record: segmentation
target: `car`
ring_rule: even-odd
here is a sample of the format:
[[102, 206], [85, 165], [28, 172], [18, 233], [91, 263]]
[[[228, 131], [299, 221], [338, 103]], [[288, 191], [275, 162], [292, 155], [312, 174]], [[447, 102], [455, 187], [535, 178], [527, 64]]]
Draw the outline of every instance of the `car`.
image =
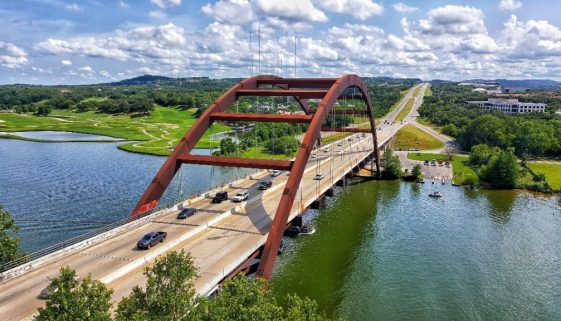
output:
[[324, 148], [323, 151], [327, 153], [328, 152], [330, 151], [330, 148]]
[[311, 157], [312, 159], [316, 159], [317, 157], [317, 155], [316, 154], [312, 154]]
[[352, 141], [353, 140], [352, 136], [348, 138], [348, 141]]
[[185, 219], [190, 216], [194, 215], [196, 213], [196, 209], [194, 208], [183, 208], [180, 213], [177, 215], [177, 219]]
[[221, 203], [223, 201], [228, 199], [228, 195], [227, 192], [217, 192], [213, 198], [212, 199], [212, 203]]
[[366, 137], [366, 133], [362, 133], [361, 135], [362, 137]]
[[424, 163], [424, 165], [429, 165], [429, 160], [425, 160]]
[[[41, 290], [41, 291], [38, 297], [39, 299], [43, 299], [44, 300], [49, 298], [51, 294], [49, 287], [50, 286], [48, 286]], [[76, 275], [74, 275], [74, 281], [79, 282], [80, 280], [80, 278]], [[58, 288], [54, 288], [54, 291], [52, 292], [56, 293], [58, 290]], [[77, 283], [76, 285], [78, 285]]]
[[249, 193], [246, 191], [242, 192], [238, 192], [233, 198], [232, 196], [232, 201], [235, 202], [241, 202], [247, 200], [249, 196]]
[[272, 187], [272, 181], [264, 181], [260, 183], [259, 188], [261, 190], [265, 190], [271, 187]]
[[162, 231], [158, 231], [156, 232], [151, 232], [146, 234], [142, 239], [137, 242], [137, 248], [140, 249], [148, 249], [156, 244], [164, 241], [167, 236], [167, 232]]
[[317, 173], [314, 177], [313, 179], [316, 180], [322, 180], [324, 177], [325, 176], [321, 173]]
[[280, 170], [274, 170], [271, 172], [271, 176], [274, 177], [276, 177], [280, 175], [281, 174]]
[[340, 142], [336, 145], [340, 147], [341, 146], [343, 146], [343, 142]]

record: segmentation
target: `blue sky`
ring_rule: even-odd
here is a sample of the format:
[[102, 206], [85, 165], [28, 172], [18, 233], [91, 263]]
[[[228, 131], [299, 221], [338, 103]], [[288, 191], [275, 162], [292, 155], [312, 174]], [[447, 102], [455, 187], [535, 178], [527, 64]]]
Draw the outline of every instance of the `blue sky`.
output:
[[[286, 0], [80, 0], [20, 0], [0, 2], [0, 83], [65, 84], [80, 84], [108, 82], [146, 74], [173, 76], [247, 77], [254, 72], [294, 76], [294, 41], [297, 36], [296, 76], [337, 76], [347, 72], [365, 76], [419, 77], [425, 79], [512, 78], [549, 78], [561, 81], [561, 3], [556, 1], [502, 0], [474, 1], [460, 1]], [[258, 56], [257, 39], [258, 29], [261, 36], [261, 64]], [[250, 33], [253, 40], [250, 52]]]

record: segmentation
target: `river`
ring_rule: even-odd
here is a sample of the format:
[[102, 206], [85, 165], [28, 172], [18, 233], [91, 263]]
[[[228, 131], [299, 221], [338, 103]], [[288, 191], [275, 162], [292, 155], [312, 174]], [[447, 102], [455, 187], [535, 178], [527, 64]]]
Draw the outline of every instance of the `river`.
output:
[[[43, 143], [9, 139], [0, 139], [0, 203], [11, 212], [19, 227], [22, 249], [27, 252], [32, 252], [63, 241], [112, 222], [126, 218], [164, 161], [164, 157], [130, 153], [117, 149], [119, 142], [81, 142]], [[165, 204], [182, 197], [199, 193], [246, 175], [249, 170], [195, 165], [184, 165], [162, 198], [160, 203]], [[102, 136], [60, 132], [33, 132], [32, 138], [65, 140], [86, 139], [109, 139]], [[208, 154], [209, 150], [193, 150], [196, 154]]]
[[[291, 292], [314, 299], [329, 316], [351, 320], [561, 320], [561, 207], [557, 196], [547, 199], [516, 191], [468, 190], [451, 186], [376, 181], [349, 186], [335, 197], [325, 209], [305, 214], [316, 223], [316, 234], [291, 239], [286, 251], [278, 258], [271, 287], [280, 298]], [[437, 189], [445, 195], [442, 199], [431, 199], [427, 194]]]

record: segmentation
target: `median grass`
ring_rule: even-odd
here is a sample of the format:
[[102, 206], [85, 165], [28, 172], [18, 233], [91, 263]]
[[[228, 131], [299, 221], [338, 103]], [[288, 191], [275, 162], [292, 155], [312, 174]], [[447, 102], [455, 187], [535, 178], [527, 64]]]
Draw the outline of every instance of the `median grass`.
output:
[[398, 114], [395, 119], [396, 122], [402, 121], [411, 111], [415, 100], [414, 98], [410, 98], [403, 108]]
[[413, 97], [418, 97], [418, 96], [420, 92], [421, 86], [417, 86], [414, 91], [413, 93]]
[[392, 105], [390, 109], [386, 115], [390, 113], [396, 109], [399, 105], [409, 90], [410, 89], [407, 89], [400, 92], [400, 98]]
[[[118, 147], [126, 151], [158, 155], [169, 155], [172, 149], [188, 129], [196, 122], [195, 109], [182, 109], [156, 106], [154, 111], [149, 116], [124, 114], [111, 115], [94, 112], [77, 113], [67, 110], [54, 110], [49, 117], [40, 117], [29, 114], [0, 113], [0, 131], [8, 132], [21, 131], [67, 131], [101, 135], [125, 139], [133, 142], [124, 143]], [[196, 147], [201, 148], [207, 148], [213, 143], [209, 135], [230, 130], [227, 126], [220, 124], [214, 124], [205, 134]], [[214, 140], [215, 147], [220, 143]]]
[[561, 190], [561, 163], [539, 162], [528, 162], [528, 166], [536, 173], [541, 173], [545, 175], [547, 183], [555, 190]]
[[[451, 161], [453, 172], [453, 179], [454, 183], [458, 184], [462, 184], [466, 178], [471, 177], [477, 181], [478, 181], [478, 177], [476, 173], [470, 168], [468, 164], [469, 158], [463, 155], [453, 155]], [[420, 160], [418, 161], [433, 160], [431, 159], [446, 161], [448, 160], [448, 156], [443, 154], [425, 153], [408, 153], [407, 158], [413, 160]]]
[[438, 149], [444, 147], [444, 143], [436, 138], [415, 126], [408, 124], [403, 127], [397, 132], [395, 148], [407, 149], [416, 148], [423, 150]]

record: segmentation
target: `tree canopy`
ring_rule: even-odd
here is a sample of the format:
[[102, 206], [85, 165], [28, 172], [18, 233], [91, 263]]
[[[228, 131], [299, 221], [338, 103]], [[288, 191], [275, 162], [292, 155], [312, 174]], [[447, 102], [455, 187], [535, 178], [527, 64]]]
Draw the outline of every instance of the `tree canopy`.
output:
[[19, 251], [19, 246], [20, 242], [17, 236], [19, 229], [10, 213], [0, 204], [0, 266], [14, 260], [23, 255], [23, 253]]

